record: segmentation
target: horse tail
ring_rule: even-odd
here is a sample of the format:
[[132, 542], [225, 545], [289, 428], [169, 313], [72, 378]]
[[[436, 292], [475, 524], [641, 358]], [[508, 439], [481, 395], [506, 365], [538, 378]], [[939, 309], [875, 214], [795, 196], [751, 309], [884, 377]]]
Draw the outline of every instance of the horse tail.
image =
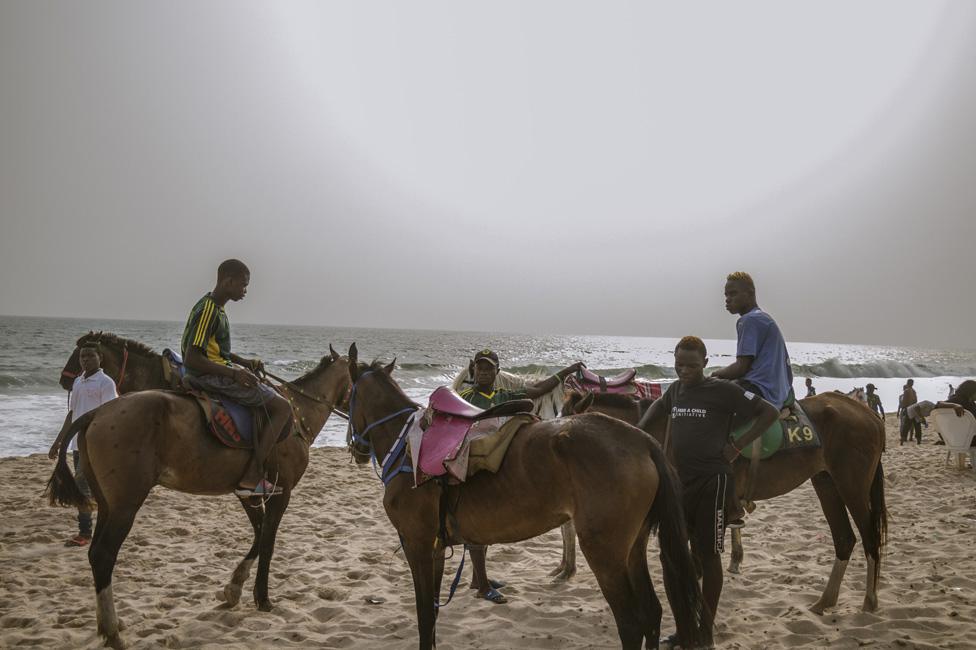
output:
[[93, 410], [74, 421], [70, 426], [59, 448], [57, 463], [51, 477], [48, 482], [44, 494], [48, 499], [50, 505], [73, 506], [81, 508], [92, 506], [90, 500], [81, 491], [67, 465], [67, 450], [71, 439], [77, 434], [86, 430], [95, 416]]
[[659, 475], [658, 489], [648, 516], [652, 529], [657, 528], [665, 584], [682, 647], [709, 647], [712, 643], [711, 630], [704, 624], [705, 607], [693, 559], [690, 551], [679, 479], [658, 442], [650, 438], [650, 453]]
[[876, 582], [879, 578], [882, 552], [887, 542], [888, 515], [885, 501], [884, 476], [881, 460], [879, 460], [870, 490], [870, 500], [869, 504], [870, 514], [870, 527], [876, 542], [876, 552], [874, 571]]

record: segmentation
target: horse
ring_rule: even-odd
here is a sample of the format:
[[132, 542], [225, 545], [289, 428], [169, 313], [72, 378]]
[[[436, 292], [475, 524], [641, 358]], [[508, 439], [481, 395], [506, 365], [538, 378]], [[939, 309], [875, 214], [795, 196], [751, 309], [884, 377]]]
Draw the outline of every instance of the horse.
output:
[[[97, 503], [99, 513], [88, 555], [95, 583], [97, 628], [107, 647], [123, 648], [112, 589], [112, 576], [119, 551], [144, 500], [155, 484], [197, 495], [221, 495], [233, 492], [251, 457], [251, 450], [225, 447], [208, 433], [195, 398], [174, 391], [147, 390], [124, 395], [82, 416], [71, 425], [59, 451], [57, 464], [48, 484], [47, 494], [52, 505], [87, 505], [66, 464], [66, 449], [71, 438], [78, 434], [81, 465]], [[252, 595], [259, 610], [269, 611], [273, 608], [268, 593], [268, 575], [278, 527], [292, 495], [307, 466], [310, 446], [336, 405], [346, 394], [350, 386], [348, 361], [330, 348], [330, 352], [307, 374], [278, 388], [292, 404], [296, 433], [276, 444], [266, 463], [268, 474], [282, 489], [282, 494], [268, 498], [262, 509], [241, 501], [253, 529], [254, 537], [250, 549], [235, 569], [221, 596], [230, 607], [236, 605], [255, 558], [259, 562]]]
[[[658, 528], [665, 584], [682, 644], [686, 647], [711, 644], [711, 631], [702, 624], [705, 608], [695, 576], [675, 478], [659, 445], [641, 430], [598, 413], [573, 417], [531, 422], [517, 432], [497, 473], [479, 472], [457, 486], [433, 479], [415, 487], [412, 468], [385, 478], [384, 507], [398, 534], [413, 577], [420, 650], [428, 650], [435, 645], [435, 627], [446, 546], [462, 542], [481, 545], [522, 541], [539, 535], [571, 519], [576, 521], [580, 544], [614, 616], [622, 648], [658, 647], [662, 609], [649, 576], [646, 547], [651, 530]], [[353, 383], [347, 441], [354, 460], [361, 465], [380, 458], [384, 468], [410, 462], [408, 454], [398, 444], [408, 418], [422, 408], [407, 397], [392, 377], [394, 364], [359, 364], [355, 343], [349, 350], [349, 373]]]
[[[800, 403], [821, 436], [822, 446], [818, 448], [802, 448], [776, 454], [760, 462], [754, 483], [752, 500], [765, 500], [786, 494], [811, 479], [829, 526], [835, 551], [835, 562], [823, 594], [809, 609], [821, 616], [826, 609], [836, 605], [842, 580], [856, 540], [848, 515], [852, 517], [861, 537], [867, 561], [866, 589], [862, 610], [875, 611], [878, 606], [877, 590], [882, 552], [887, 539], [887, 515], [881, 454], [884, 449], [885, 435], [883, 423], [859, 402], [839, 393], [826, 393], [804, 399]], [[589, 409], [629, 420], [642, 411], [635, 405], [629, 409], [611, 396], [597, 395], [584, 397], [568, 395], [563, 413], [581, 413]], [[740, 457], [733, 465], [736, 486], [741, 498], [747, 484], [751, 460]], [[732, 563], [728, 571], [738, 574], [743, 555], [740, 530], [733, 529]], [[662, 420], [652, 424], [650, 433], [659, 441], [664, 441], [666, 422]], [[564, 560], [569, 547], [564, 538]]]
[[98, 331], [90, 331], [77, 340], [75, 348], [62, 369], [59, 384], [66, 390], [70, 391], [74, 380], [82, 371], [78, 357], [80, 349], [84, 344], [97, 344], [101, 354], [101, 365], [103, 372], [114, 380], [119, 394], [156, 388], [175, 388], [176, 383], [169, 372], [169, 362], [143, 343], [122, 337], [110, 332]]
[[[560, 415], [564, 417], [581, 414], [591, 410], [602, 413], [636, 426], [641, 416], [654, 400], [650, 399], [635, 400], [629, 395], [623, 394], [582, 392], [571, 390], [565, 393]], [[549, 574], [555, 582], [569, 581], [577, 572], [576, 555], [576, 532], [572, 519], [561, 526], [562, 554], [559, 565]]]

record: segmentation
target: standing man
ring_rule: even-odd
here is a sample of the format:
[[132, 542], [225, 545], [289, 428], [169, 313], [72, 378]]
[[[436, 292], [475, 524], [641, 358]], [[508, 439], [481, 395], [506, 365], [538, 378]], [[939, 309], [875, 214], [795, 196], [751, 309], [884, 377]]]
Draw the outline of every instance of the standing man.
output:
[[[582, 362], [575, 363], [560, 370], [550, 377], [531, 385], [526, 386], [523, 390], [514, 391], [495, 388], [495, 382], [500, 368], [497, 354], [488, 348], [476, 353], [469, 366], [469, 372], [473, 379], [473, 385], [460, 391], [459, 395], [465, 400], [476, 407], [484, 409], [509, 401], [521, 399], [536, 399], [555, 389], [568, 376], [577, 371], [583, 366]], [[491, 580], [487, 577], [486, 564], [487, 547], [480, 545], [466, 545], [472, 556], [473, 575], [471, 587], [478, 590], [477, 596], [498, 604], [504, 603], [508, 600], [498, 590], [505, 583]]]
[[806, 391], [806, 398], [812, 397], [816, 395], [816, 390], [813, 385], [812, 378], [808, 377], [805, 379]]
[[900, 446], [911, 440], [913, 432], [919, 446], [921, 444], [922, 432], [922, 425], [921, 421], [908, 416], [908, 409], [919, 401], [914, 386], [914, 380], [910, 378], [906, 383], [901, 397], [899, 402], [900, 422]]
[[[79, 361], [83, 372], [75, 378], [69, 397], [69, 409], [61, 430], [49, 451], [49, 458], [56, 459], [63, 439], [72, 422], [85, 414], [118, 396], [114, 381], [101, 370], [101, 355], [96, 342], [91, 342], [84, 345], [79, 351]], [[92, 510], [90, 506], [79, 506], [78, 511], [78, 535], [66, 541], [65, 546], [85, 546], [90, 542], [92, 535]], [[77, 436], [71, 439], [69, 446], [72, 455], [75, 472], [75, 480], [80, 490], [90, 502], [92, 495], [80, 463]]]
[[879, 396], [876, 392], [876, 386], [872, 383], [868, 383], [866, 386], [866, 398], [867, 404], [870, 410], [875, 413], [884, 421], [885, 412]]
[[196, 384], [206, 391], [221, 395], [248, 407], [262, 409], [267, 417], [257, 419], [262, 423], [255, 432], [253, 456], [234, 494], [242, 498], [266, 496], [280, 492], [265, 477], [264, 464], [282, 429], [288, 424], [291, 412], [288, 402], [267, 385], [260, 382], [254, 373], [264, 369], [260, 359], [245, 359], [231, 352], [230, 326], [224, 307], [229, 300], [238, 301], [245, 297], [250, 277], [249, 268], [240, 260], [230, 259], [218, 265], [216, 286], [195, 304], [189, 314], [182, 339], [182, 352], [186, 368]]
[[[702, 339], [688, 335], [679, 341], [674, 352], [677, 379], [661, 398], [652, 403], [638, 426], [646, 431], [654, 420], [671, 417], [664, 449], [674, 463], [683, 487], [683, 504], [692, 551], [702, 568], [702, 591], [707, 610], [703, 624], [712, 628], [723, 585], [723, 573], [720, 554], [724, 551], [725, 512], [733, 507], [731, 500], [734, 490], [731, 462], [750, 444], [775, 422], [779, 415], [778, 409], [757, 394], [734, 383], [704, 376], [704, 369], [707, 365], [707, 351]], [[737, 442], [730, 441], [732, 419], [755, 419], [753, 426]]]

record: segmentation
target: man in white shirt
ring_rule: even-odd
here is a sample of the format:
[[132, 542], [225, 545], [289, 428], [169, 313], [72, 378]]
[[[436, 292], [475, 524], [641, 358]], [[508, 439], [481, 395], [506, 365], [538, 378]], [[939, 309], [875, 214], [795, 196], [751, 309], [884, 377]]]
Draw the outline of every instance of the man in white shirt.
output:
[[[79, 352], [79, 361], [83, 371], [74, 381], [69, 399], [69, 410], [60, 433], [49, 451], [49, 458], [56, 458], [66, 432], [72, 422], [85, 414], [118, 396], [114, 381], [103, 372], [100, 366], [101, 356], [96, 343], [81, 348]], [[92, 535], [92, 513], [90, 507], [79, 507], [78, 516], [79, 534], [65, 542], [66, 546], [85, 546], [90, 542]], [[91, 493], [80, 464], [76, 437], [72, 437], [69, 447], [73, 457], [76, 483], [83, 494], [90, 499]]]

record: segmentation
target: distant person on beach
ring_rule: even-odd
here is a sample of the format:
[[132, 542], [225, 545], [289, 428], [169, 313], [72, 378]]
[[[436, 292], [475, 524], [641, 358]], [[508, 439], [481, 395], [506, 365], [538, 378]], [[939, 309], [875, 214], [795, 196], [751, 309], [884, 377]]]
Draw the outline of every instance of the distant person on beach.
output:
[[250, 278], [249, 268], [240, 260], [230, 259], [219, 264], [215, 288], [199, 299], [190, 311], [183, 334], [181, 348], [186, 368], [195, 383], [206, 391], [225, 396], [245, 406], [258, 409], [260, 426], [255, 428], [253, 456], [234, 494], [242, 498], [262, 497], [281, 492], [264, 477], [264, 464], [279, 435], [291, 417], [291, 409], [287, 401], [267, 385], [259, 381], [255, 373], [264, 369], [259, 359], [245, 359], [231, 352], [230, 326], [224, 307], [229, 300], [238, 301], [245, 297]]
[[[79, 351], [79, 361], [83, 372], [74, 379], [69, 398], [68, 412], [62, 427], [48, 454], [51, 459], [57, 458], [64, 437], [71, 423], [85, 414], [118, 396], [114, 381], [101, 370], [101, 354], [95, 342], [84, 345]], [[92, 511], [90, 507], [78, 507], [78, 534], [66, 542], [65, 546], [85, 546], [90, 542], [92, 535]], [[77, 438], [73, 437], [69, 444], [75, 471], [75, 480], [82, 493], [90, 500], [92, 495], [80, 463]]]
[[[792, 405], [794, 398], [792, 388], [793, 376], [785, 340], [774, 319], [758, 307], [754, 282], [750, 275], [744, 272], [735, 272], [728, 275], [725, 287], [725, 307], [730, 313], [739, 315], [736, 325], [737, 337], [736, 361], [728, 366], [712, 373], [711, 377], [734, 381], [744, 389], [758, 395], [779, 409]], [[735, 528], [743, 526], [744, 510], [735, 497], [735, 507], [730, 526]]]
[[[495, 389], [495, 382], [500, 368], [498, 355], [490, 349], [483, 349], [475, 354], [469, 365], [469, 372], [472, 378], [472, 383], [469, 387], [461, 389], [459, 395], [474, 406], [484, 409], [513, 400], [524, 399], [536, 399], [558, 387], [566, 377], [580, 370], [583, 366], [582, 362], [571, 364], [549, 377], [519, 390]], [[487, 551], [487, 546], [466, 545], [472, 554], [473, 575], [471, 587], [478, 590], [477, 596], [498, 604], [506, 603], [507, 599], [498, 591], [505, 583], [488, 579], [485, 562]]]
[[807, 377], [805, 381], [806, 389], [806, 397], [812, 397], [816, 395], [816, 390], [813, 385], [812, 378]]
[[[736, 383], [705, 376], [704, 369], [707, 365], [707, 352], [704, 342], [696, 336], [686, 336], [679, 341], [674, 352], [677, 381], [671, 384], [663, 396], [651, 404], [638, 426], [646, 431], [656, 419], [669, 418], [664, 449], [674, 463], [683, 487], [683, 504], [692, 550], [702, 569], [702, 591], [707, 610], [705, 622], [710, 628], [714, 621], [723, 585], [721, 554], [724, 549], [725, 514], [734, 508], [732, 501], [734, 488], [731, 462], [779, 418], [779, 409], [755, 392], [745, 389]], [[756, 418], [752, 428], [736, 441], [730, 441], [732, 421]]]
[[913, 387], [914, 383], [914, 379], [908, 379], [905, 385], [899, 402], [900, 420], [900, 446], [911, 440], [913, 432], [919, 446], [921, 444], [922, 434], [922, 425], [921, 421], [908, 417], [907, 410], [918, 402], [917, 395]]
[[866, 386], [866, 401], [869, 408], [872, 412], [877, 413], [879, 417], [883, 420], [885, 416], [885, 412], [879, 396], [876, 392], [876, 386], [872, 383], [868, 383]]

